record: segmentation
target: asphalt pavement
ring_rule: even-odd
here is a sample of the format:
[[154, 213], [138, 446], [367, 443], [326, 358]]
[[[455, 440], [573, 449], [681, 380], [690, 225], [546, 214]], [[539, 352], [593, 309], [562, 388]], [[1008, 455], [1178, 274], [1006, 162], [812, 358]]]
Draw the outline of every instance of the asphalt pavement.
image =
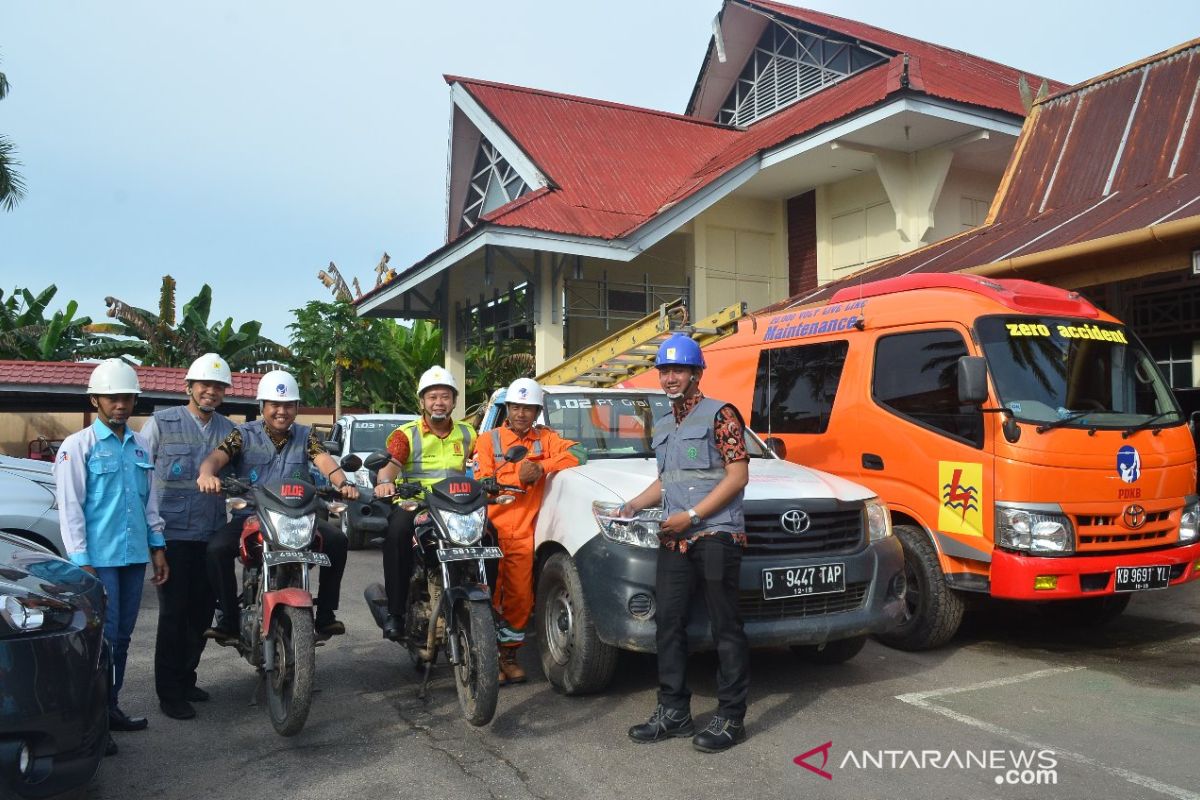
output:
[[[268, 797], [295, 800], [373, 800], [387, 798], [762, 798], [1170, 798], [1200, 800], [1200, 584], [1137, 595], [1124, 615], [1103, 629], [1064, 629], [1032, 608], [992, 602], [973, 610], [959, 636], [934, 652], [903, 653], [872, 642], [851, 662], [830, 668], [807, 664], [786, 650], [754, 651], [747, 742], [723, 754], [701, 754], [685, 738], [643, 746], [627, 739], [626, 728], [645, 719], [654, 707], [656, 682], [653, 656], [624, 654], [613, 685], [601, 695], [573, 698], [557, 695], [541, 676], [533, 641], [521, 653], [530, 682], [502, 688], [496, 717], [488, 727], [474, 729], [461, 718], [449, 668], [439, 663], [424, 701], [417, 696], [419, 678], [399, 646], [381, 639], [361, 597], [364, 585], [382, 579], [379, 550], [351, 552], [339, 612], [349, 631], [318, 650], [318, 690], [306, 728], [292, 739], [276, 736], [263, 707], [254, 705], [256, 676], [232, 649], [209, 645], [200, 668], [200, 685], [213, 695], [192, 721], [175, 721], [160, 713], [153, 691], [152, 660], [158, 601], [149, 583], [131, 650], [122, 707], [151, 718], [148, 731], [115, 734], [122, 752], [104, 761], [90, 789], [93, 800]], [[716, 658], [700, 653], [692, 658], [693, 713], [701, 725], [714, 710]]]

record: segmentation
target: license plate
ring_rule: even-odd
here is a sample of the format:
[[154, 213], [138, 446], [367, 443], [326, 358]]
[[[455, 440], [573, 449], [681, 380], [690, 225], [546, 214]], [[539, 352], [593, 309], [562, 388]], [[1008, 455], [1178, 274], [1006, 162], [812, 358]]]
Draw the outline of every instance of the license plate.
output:
[[802, 596], [845, 592], [845, 563], [830, 563], [807, 566], [768, 568], [762, 570], [762, 585], [764, 600], [779, 599]]
[[485, 559], [502, 559], [502, 551], [497, 547], [456, 547], [440, 549], [436, 552], [440, 563], [462, 560]]
[[1141, 567], [1117, 567], [1115, 571], [1115, 592], [1128, 592], [1168, 588], [1170, 568], [1167, 564]]
[[331, 561], [325, 553], [301, 551], [296, 552], [280, 551], [272, 551], [264, 554], [263, 559], [265, 566], [274, 566], [289, 563], [303, 563], [318, 566], [331, 566]]

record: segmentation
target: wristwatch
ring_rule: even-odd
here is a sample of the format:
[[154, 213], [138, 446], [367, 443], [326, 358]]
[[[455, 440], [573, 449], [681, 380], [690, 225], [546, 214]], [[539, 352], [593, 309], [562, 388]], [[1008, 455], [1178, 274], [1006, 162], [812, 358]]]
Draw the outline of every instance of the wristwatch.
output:
[[702, 522], [701, 517], [697, 513], [694, 508], [687, 510], [687, 513], [693, 526], [698, 526]]

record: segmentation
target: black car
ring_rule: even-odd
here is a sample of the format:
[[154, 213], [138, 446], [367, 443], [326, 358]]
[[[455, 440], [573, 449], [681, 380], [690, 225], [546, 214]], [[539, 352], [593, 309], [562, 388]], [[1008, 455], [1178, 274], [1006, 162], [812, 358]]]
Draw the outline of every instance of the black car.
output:
[[0, 797], [39, 798], [83, 795], [102, 757], [108, 738], [107, 709], [111, 662], [103, 636], [105, 597], [102, 584], [90, 574], [42, 547], [0, 532]]

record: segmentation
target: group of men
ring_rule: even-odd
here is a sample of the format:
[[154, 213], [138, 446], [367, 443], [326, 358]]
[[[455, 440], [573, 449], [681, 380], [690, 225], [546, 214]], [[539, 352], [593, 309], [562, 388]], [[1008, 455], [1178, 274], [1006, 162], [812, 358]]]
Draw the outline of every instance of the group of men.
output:
[[[105, 625], [115, 667], [109, 710], [110, 730], [135, 731], [148, 727], [147, 718], [128, 716], [118, 704], [131, 637], [140, 604], [147, 563], [152, 563], [160, 608], [154, 662], [155, 686], [164, 715], [178, 720], [197, 716], [193, 704], [210, 698], [195, 682], [205, 639], [236, 645], [240, 628], [235, 564], [245, 510], [227, 522], [220, 477], [229, 473], [250, 484], [307, 478], [313, 466], [350, 500], [359, 492], [307, 426], [295, 423], [300, 397], [295, 378], [284, 371], [269, 371], [258, 384], [261, 418], [236, 425], [217, 411], [233, 378], [226, 362], [210, 353], [193, 362], [186, 375], [187, 405], [157, 411], [138, 434], [126, 426], [140, 390], [135, 369], [116, 358], [95, 367], [87, 392], [98, 417], [92, 426], [65, 439], [55, 464], [60, 521], [68, 558], [103, 581], [108, 597]], [[705, 398], [698, 389], [705, 362], [697, 344], [685, 335], [675, 335], [660, 347], [656, 364], [674, 413], [656, 421], [653, 439], [660, 478], [623, 507], [623, 517], [660, 504], [664, 510], [656, 580], [659, 671], [658, 705], [647, 723], [630, 728], [629, 736], [640, 743], [689, 736], [698, 750], [716, 753], [742, 741], [748, 682], [748, 648], [736, 602], [741, 549], [745, 542], [741, 494], [749, 476], [742, 420], [732, 405]], [[516, 657], [533, 609], [534, 529], [548, 475], [578, 465], [586, 458], [578, 444], [537, 423], [543, 408], [543, 390], [533, 379], [519, 378], [506, 389], [506, 420], [480, 438], [469, 424], [452, 419], [459, 388], [448, 370], [433, 366], [418, 381], [420, 418], [395, 429], [386, 442], [393, 461], [378, 472], [375, 497], [391, 497], [399, 477], [429, 486], [443, 479], [466, 474], [524, 488], [511, 504], [489, 506], [489, 518], [503, 556], [493, 582], [501, 685], [527, 679]], [[719, 657], [718, 712], [698, 734], [691, 718], [686, 676], [688, 607], [698, 589], [707, 603]], [[395, 505], [382, 548], [389, 613], [383, 636], [400, 641], [413, 559], [414, 514]], [[321, 569], [315, 624], [319, 636], [326, 638], [346, 632], [335, 616], [349, 543], [338, 527], [321, 522], [322, 545], [332, 564]], [[528, 455], [515, 463], [504, 458], [514, 445], [524, 445]]]

